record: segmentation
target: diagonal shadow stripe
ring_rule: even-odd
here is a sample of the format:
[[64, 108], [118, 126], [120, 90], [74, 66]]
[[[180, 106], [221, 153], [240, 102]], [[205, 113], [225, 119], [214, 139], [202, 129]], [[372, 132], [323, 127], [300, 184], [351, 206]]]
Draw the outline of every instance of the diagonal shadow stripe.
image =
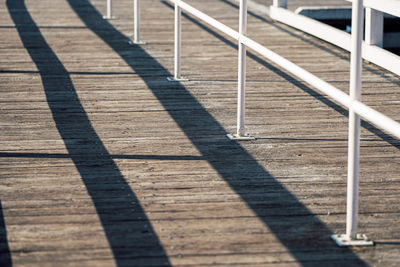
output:
[[[325, 224], [321, 221], [298, 199], [281, 184], [266, 170], [238, 143], [225, 141], [213, 142], [207, 141], [206, 136], [223, 136], [227, 133], [214, 117], [190, 94], [182, 84], [176, 82], [173, 87], [169, 84], [153, 83], [154, 77], [149, 77], [148, 72], [141, 70], [144, 61], [149, 65], [165, 70], [165, 76], [172, 76], [159, 62], [139, 46], [132, 48], [141, 53], [142, 60], [133, 59], [126, 53], [127, 45], [123, 46], [129, 39], [105, 20], [88, 0], [67, 0], [72, 8], [86, 25], [90, 29], [107, 44], [142, 78], [149, 88], [194, 145], [219, 174], [235, 191], [258, 216], [302, 266], [314, 266], [318, 263], [327, 262], [331, 264], [356, 264], [360, 266], [366, 266], [365, 262], [349, 249], [336, 247], [329, 238], [332, 233]], [[179, 99], [184, 99], [185, 106], [190, 106], [192, 110], [179, 110], [180, 102], [171, 102], [171, 96], [179, 96]]]
[[8, 242], [7, 237], [7, 232], [3, 214], [1, 200], [0, 203], [0, 266], [9, 267], [7, 266], [12, 266], [12, 261]]
[[[17, 28], [20, 38], [40, 73], [48, 104], [57, 128], [71, 157], [93, 202], [115, 259], [117, 266], [170, 265], [168, 258], [158, 238], [137, 198], [94, 129], [80, 101], [68, 72], [45, 40], [29, 13], [23, 0], [7, 0], [7, 6], [10, 14]], [[61, 93], [65, 96], [62, 104], [73, 110], [81, 111], [68, 114], [68, 110], [63, 112], [59, 107], [60, 103], [57, 96]], [[66, 141], [77, 138], [85, 139], [96, 145], [74, 145]], [[114, 197], [123, 198], [123, 201], [112, 201]], [[113, 188], [108, 187], [112, 184]]]

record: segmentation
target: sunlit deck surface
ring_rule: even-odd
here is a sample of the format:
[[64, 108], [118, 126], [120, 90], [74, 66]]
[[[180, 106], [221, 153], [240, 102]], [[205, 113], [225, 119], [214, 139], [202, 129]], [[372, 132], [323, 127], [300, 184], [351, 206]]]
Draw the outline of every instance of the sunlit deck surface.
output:
[[[182, 73], [190, 82], [172, 83], [165, 79], [173, 74], [173, 9], [168, 2], [156, 0], [142, 0], [142, 38], [147, 45], [131, 46], [127, 44], [133, 33], [133, 0], [114, 1], [114, 14], [118, 19], [109, 21], [101, 19], [106, 10], [106, 1], [68, 0], [0, 0], [0, 243], [0, 266], [33, 266], [368, 266], [400, 266], [400, 143], [364, 121], [362, 128], [359, 231], [377, 242], [373, 248], [338, 248], [330, 238], [331, 233], [345, 233], [348, 112], [288, 72], [249, 52], [247, 75], [247, 131], [258, 137], [254, 142], [230, 142], [225, 135], [236, 130], [237, 47], [234, 41], [192, 17], [183, 18]], [[349, 85], [349, 53], [252, 11], [249, 15], [248, 36], [346, 92]], [[363, 72], [363, 102], [400, 122], [400, 77], [365, 62]], [[236, 30], [239, 10], [234, 0], [190, 0], [189, 3]]]

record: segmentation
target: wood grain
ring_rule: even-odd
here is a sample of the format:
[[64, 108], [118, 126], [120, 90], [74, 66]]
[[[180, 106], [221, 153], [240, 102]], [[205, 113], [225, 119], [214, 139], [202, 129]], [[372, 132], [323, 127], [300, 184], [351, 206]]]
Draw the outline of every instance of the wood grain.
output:
[[[400, 262], [400, 165], [399, 142], [367, 123], [363, 123], [361, 147], [360, 220], [359, 230], [377, 242], [375, 247], [340, 249], [330, 239], [330, 234], [345, 231], [347, 140], [347, 111], [285, 71], [249, 51], [247, 77], [247, 131], [258, 137], [256, 141], [237, 143], [228, 141], [224, 134], [234, 132], [236, 123], [237, 58], [236, 43], [185, 13], [182, 23], [182, 73], [191, 80], [182, 84], [167, 82], [165, 78], [173, 72], [173, 9], [165, 2], [157, 0], [142, 1], [142, 38], [147, 45], [131, 47], [126, 43], [133, 33], [132, 0], [113, 1], [116, 20], [103, 21], [107, 1], [50, 0], [40, 1], [1, 1], [0, 18], [0, 201], [5, 226], [0, 232], [8, 235], [0, 241], [0, 262], [5, 265], [10, 256], [15, 266], [250, 266], [312, 266], [329, 265], [352, 266], [398, 266]], [[347, 93], [349, 83], [349, 53], [284, 25], [250, 15], [247, 35]], [[367, 62], [363, 64], [363, 101], [399, 122], [400, 78]], [[233, 28], [237, 29], [238, 9], [224, 1], [190, 0], [189, 3]]]

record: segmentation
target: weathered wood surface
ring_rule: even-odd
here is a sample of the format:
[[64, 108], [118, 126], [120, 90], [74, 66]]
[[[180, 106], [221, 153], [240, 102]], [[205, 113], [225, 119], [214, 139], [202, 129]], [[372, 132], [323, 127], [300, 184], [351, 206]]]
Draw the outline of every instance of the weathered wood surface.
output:
[[[238, 143], [227, 141], [225, 134], [236, 130], [236, 44], [193, 18], [183, 18], [182, 71], [191, 81], [183, 84], [169, 83], [164, 78], [173, 72], [173, 11], [167, 3], [156, 0], [142, 1], [142, 38], [149, 43], [139, 47], [129, 47], [126, 42], [132, 35], [132, 0], [114, 1], [114, 12], [119, 20], [105, 21], [101, 19], [107, 1], [61, 0], [41, 1], [1, 0], [0, 19], [0, 125], [0, 259], [3, 266], [12, 263], [16, 266], [158, 266], [162, 265], [189, 266], [266, 266], [270, 265], [295, 266], [347, 265], [396, 266], [400, 265], [400, 165], [398, 140], [392, 139], [370, 125], [364, 124], [361, 143], [360, 230], [377, 242], [375, 247], [347, 249], [337, 248], [328, 236], [335, 232], [344, 232], [347, 146], [347, 113], [301, 81], [253, 54], [248, 54], [247, 119], [248, 131], [258, 137], [257, 141]], [[322, 78], [347, 92], [349, 80], [349, 54], [308, 35], [262, 17], [249, 15], [249, 36]], [[400, 78], [370, 64], [364, 64], [363, 98], [366, 103], [399, 121]], [[238, 9], [224, 1], [192, 1], [193, 5], [236, 29]]]

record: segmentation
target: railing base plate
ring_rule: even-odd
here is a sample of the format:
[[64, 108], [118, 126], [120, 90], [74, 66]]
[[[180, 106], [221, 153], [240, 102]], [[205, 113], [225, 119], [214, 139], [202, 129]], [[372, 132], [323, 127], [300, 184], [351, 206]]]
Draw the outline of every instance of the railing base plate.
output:
[[342, 234], [335, 234], [337, 235], [332, 235], [331, 237], [335, 242], [338, 246], [342, 247], [353, 246], [373, 246], [374, 244], [374, 242], [368, 238], [365, 234], [357, 234], [357, 238], [355, 239], [351, 239], [346, 236], [348, 235]]
[[132, 40], [130, 40], [129, 39], [128, 44], [132, 46], [139, 45], [143, 45], [147, 43], [144, 41], [136, 41], [136, 42]]
[[246, 134], [243, 136], [241, 136], [237, 134], [227, 134], [228, 139], [232, 140], [243, 141], [247, 141], [256, 140], [256, 138], [255, 137], [248, 134]]
[[118, 18], [113, 16], [109, 17], [105, 15], [104, 14], [103, 19], [108, 20], [114, 20]]
[[185, 78], [179, 78], [171, 77], [167, 77], [167, 80], [170, 82], [182, 82], [189, 81], [189, 79]]

